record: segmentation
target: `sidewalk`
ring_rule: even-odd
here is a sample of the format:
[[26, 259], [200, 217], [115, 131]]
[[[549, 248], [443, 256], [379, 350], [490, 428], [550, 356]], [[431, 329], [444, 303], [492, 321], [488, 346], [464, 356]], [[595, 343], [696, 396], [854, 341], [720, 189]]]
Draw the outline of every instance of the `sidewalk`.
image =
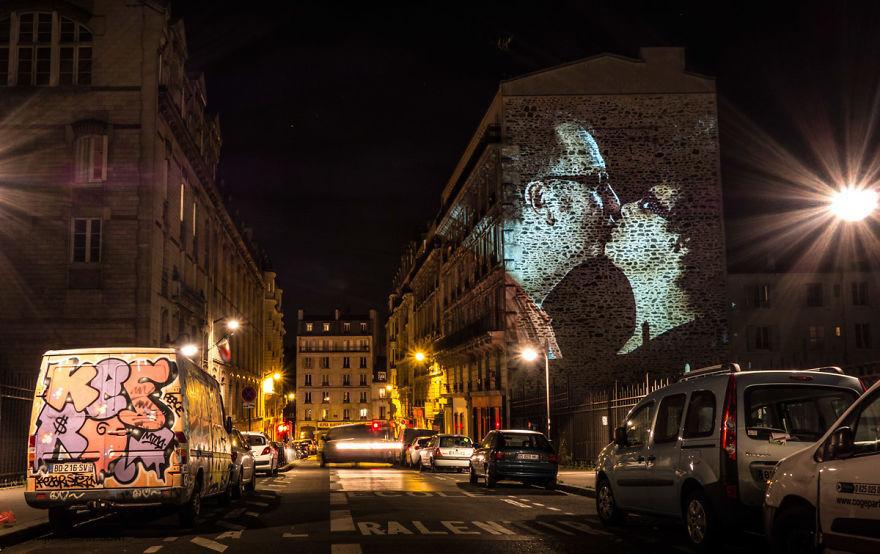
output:
[[25, 532], [29, 530], [34, 531], [39, 527], [48, 524], [48, 510], [30, 508], [26, 503], [24, 497], [24, 486], [13, 487], [0, 489], [0, 517], [6, 512], [12, 512], [15, 522], [10, 524], [5, 522], [0, 524], [0, 545], [8, 544], [13, 535]]
[[595, 471], [589, 470], [559, 470], [557, 478], [560, 489], [576, 494], [588, 496], [593, 496], [595, 492]]

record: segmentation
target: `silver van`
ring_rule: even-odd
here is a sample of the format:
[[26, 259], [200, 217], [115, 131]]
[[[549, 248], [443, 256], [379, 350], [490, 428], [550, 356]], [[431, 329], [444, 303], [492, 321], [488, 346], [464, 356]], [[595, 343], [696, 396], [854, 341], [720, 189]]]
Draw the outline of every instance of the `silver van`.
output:
[[806, 370], [741, 371], [737, 364], [724, 364], [687, 373], [676, 383], [650, 393], [629, 412], [622, 426], [614, 430], [614, 441], [601, 451], [597, 461], [596, 499], [598, 516], [606, 524], [620, 523], [627, 512], [675, 517], [684, 520], [691, 543], [705, 549], [718, 539], [725, 524], [743, 523], [750, 519], [758, 522], [767, 480], [779, 460], [817, 441], [865, 389], [857, 378], [847, 376], [838, 368], [821, 368]]

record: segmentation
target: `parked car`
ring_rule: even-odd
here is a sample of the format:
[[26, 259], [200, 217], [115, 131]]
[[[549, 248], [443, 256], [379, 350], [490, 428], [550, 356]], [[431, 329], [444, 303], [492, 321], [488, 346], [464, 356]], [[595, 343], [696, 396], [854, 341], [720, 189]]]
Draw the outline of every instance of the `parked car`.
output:
[[599, 518], [606, 524], [620, 523], [627, 511], [679, 518], [684, 521], [690, 540], [698, 548], [708, 548], [720, 536], [724, 525], [737, 526], [759, 519], [767, 479], [779, 460], [817, 441], [837, 418], [856, 400], [863, 390], [859, 380], [845, 375], [837, 367], [806, 370], [743, 371], [734, 363], [694, 371], [684, 375], [678, 382], [650, 393], [629, 412], [623, 425], [614, 431], [614, 441], [601, 451], [597, 461], [596, 501]]
[[261, 432], [249, 432], [242, 432], [242, 435], [247, 442], [254, 457], [256, 470], [265, 472], [268, 475], [277, 475], [278, 467], [278, 452], [272, 445], [267, 435]]
[[282, 468], [286, 466], [295, 459], [295, 455], [293, 447], [289, 442], [276, 441], [272, 441], [271, 444], [278, 453], [278, 467]]
[[241, 498], [245, 492], [254, 492], [256, 483], [256, 470], [254, 457], [249, 445], [238, 429], [233, 429], [231, 434], [232, 450], [232, 474], [230, 480], [234, 498]]
[[470, 483], [475, 485], [479, 478], [483, 479], [487, 488], [494, 488], [497, 482], [503, 480], [513, 480], [528, 484], [539, 484], [549, 490], [555, 489], [557, 483], [558, 457], [553, 447], [542, 433], [524, 430], [493, 430], [488, 433], [480, 444], [474, 449], [469, 461]]
[[786, 553], [819, 551], [823, 549], [859, 552], [880, 552], [880, 426], [880, 382], [876, 384], [832, 424], [818, 443], [789, 456], [778, 463], [768, 485], [765, 497], [764, 519], [767, 535], [776, 552]]
[[336, 426], [330, 429], [323, 438], [318, 454], [320, 466], [325, 467], [327, 463], [368, 462], [379, 462], [392, 463], [397, 457], [398, 442], [392, 439], [391, 432], [387, 424], [377, 421], [370, 423], [360, 423]]
[[435, 472], [441, 469], [452, 469], [460, 473], [469, 467], [471, 457], [474, 451], [473, 441], [468, 436], [447, 434], [440, 434], [430, 438], [428, 444], [420, 450], [419, 470], [430, 469]]
[[413, 442], [408, 451], [408, 457], [406, 465], [412, 467], [418, 467], [421, 463], [421, 453], [423, 448], [428, 444], [432, 437], [419, 437]]
[[399, 444], [399, 462], [402, 467], [413, 463], [411, 457], [410, 449], [414, 441], [420, 437], [429, 437], [434, 435], [438, 432], [430, 429], [421, 429], [405, 427], [399, 430], [398, 438]]
[[95, 348], [45, 352], [37, 379], [29, 435], [26, 500], [31, 507], [49, 509], [49, 521], [59, 533], [71, 528], [73, 511], [85, 508], [96, 510], [123, 507], [127, 505], [176, 505], [182, 526], [195, 526], [204, 497], [215, 496], [228, 497], [230, 473], [232, 421], [225, 414], [218, 382], [173, 348]]

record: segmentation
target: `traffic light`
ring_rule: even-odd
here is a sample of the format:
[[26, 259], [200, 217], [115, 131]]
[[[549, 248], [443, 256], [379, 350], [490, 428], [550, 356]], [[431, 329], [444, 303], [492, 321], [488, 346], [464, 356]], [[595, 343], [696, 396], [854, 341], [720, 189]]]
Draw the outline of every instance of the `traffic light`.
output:
[[277, 431], [279, 434], [283, 434], [287, 433], [290, 429], [288, 425], [284, 423], [280, 423], [277, 427]]
[[372, 423], [372, 429], [373, 431], [377, 431], [379, 430], [381, 425], [379, 421], [375, 420], [373, 420]]

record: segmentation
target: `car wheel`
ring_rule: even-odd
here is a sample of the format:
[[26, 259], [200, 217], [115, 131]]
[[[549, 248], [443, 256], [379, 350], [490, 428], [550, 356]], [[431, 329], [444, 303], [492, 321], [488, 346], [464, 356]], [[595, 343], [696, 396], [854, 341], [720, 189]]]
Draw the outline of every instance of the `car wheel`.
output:
[[621, 523], [624, 518], [624, 514], [617, 505], [610, 483], [606, 478], [602, 478], [599, 482], [596, 491], [596, 509], [600, 520], [607, 525], [616, 525]]
[[478, 477], [473, 467], [471, 465], [469, 468], [469, 483], [473, 485], [477, 484]]
[[418, 465], [418, 468], [419, 472], [424, 472], [424, 466], [420, 461]]
[[48, 517], [51, 529], [56, 535], [63, 536], [69, 534], [73, 527], [73, 511], [60, 507], [49, 508], [48, 513]]
[[430, 461], [430, 468], [432, 473], [436, 473], [438, 471], [433, 458]]
[[778, 514], [773, 524], [771, 544], [773, 552], [778, 554], [809, 553], [817, 552], [816, 546], [815, 511], [810, 507], [801, 505], [788, 508]]
[[545, 481], [543, 485], [544, 489], [551, 491], [555, 490], [557, 487], [557, 483], [556, 479], [551, 479], [546, 481]]
[[237, 500], [240, 499], [244, 496], [245, 492], [245, 485], [243, 477], [244, 468], [242, 466], [239, 471], [237, 482], [234, 487], [232, 497]]
[[256, 471], [254, 467], [252, 470], [252, 476], [250, 482], [248, 486], [248, 491], [249, 493], [253, 493], [255, 491], [256, 487]]
[[707, 498], [702, 491], [697, 490], [690, 493], [684, 504], [684, 519], [687, 532], [692, 545], [702, 551], [708, 550], [714, 544], [717, 533], [717, 523]]
[[202, 500], [201, 493], [201, 483], [197, 482], [192, 493], [187, 503], [180, 507], [179, 516], [180, 525], [183, 527], [194, 527], [196, 524], [201, 511]]
[[485, 472], [485, 484], [486, 488], [491, 489], [495, 488], [497, 481], [497, 477], [491, 469], [491, 467], [487, 464]]

